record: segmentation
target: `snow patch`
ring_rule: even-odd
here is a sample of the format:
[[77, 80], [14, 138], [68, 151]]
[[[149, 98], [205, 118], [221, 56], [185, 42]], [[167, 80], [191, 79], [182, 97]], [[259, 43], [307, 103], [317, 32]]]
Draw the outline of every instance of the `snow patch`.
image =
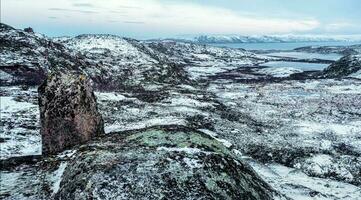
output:
[[351, 85], [337, 85], [328, 87], [328, 89], [331, 93], [338, 94], [361, 94], [361, 85], [349, 84]]
[[358, 71], [348, 76], [349, 77], [354, 78], [361, 79], [361, 70]]
[[122, 101], [128, 98], [126, 97], [125, 96], [118, 93], [113, 93], [115, 92], [110, 93], [109, 91], [109, 93], [101, 92], [95, 92], [95, 94], [99, 100], [104, 101]]
[[203, 151], [197, 148], [183, 147], [184, 148], [168, 147], [159, 147], [158, 146], [157, 151], [161, 151], [178, 152], [184, 152], [188, 154], [196, 154], [200, 153], [211, 154], [211, 152], [209, 152]]
[[38, 106], [31, 103], [15, 101], [13, 97], [6, 96], [2, 96], [1, 98], [0, 96], [1, 118], [9, 117], [9, 114], [18, 112], [22, 110], [30, 109]]
[[292, 199], [297, 200], [312, 200], [316, 199], [323, 200], [331, 200], [346, 199], [350, 200], [359, 199], [361, 196], [361, 191], [359, 187], [346, 183], [331, 180], [322, 178], [317, 178], [308, 176], [299, 170], [291, 168], [278, 164], [274, 164], [264, 165], [255, 161], [251, 159], [246, 159], [246, 160], [260, 176], [274, 188], [286, 196]]
[[141, 121], [129, 123], [120, 124], [116, 124], [106, 125], [105, 128], [105, 133], [115, 132], [119, 132], [124, 131], [141, 129], [154, 126], [165, 125], [184, 125], [184, 127], [187, 123], [186, 119], [182, 119], [170, 116], [170, 117], [157, 118], [149, 119]]
[[57, 193], [58, 192], [60, 188], [60, 184], [62, 179], [62, 176], [64, 172], [67, 165], [67, 163], [66, 162], [62, 162], [57, 170], [53, 172], [51, 178], [50, 176], [50, 180], [53, 184], [51, 188], [53, 192], [53, 194]]
[[181, 106], [198, 107], [210, 107], [213, 105], [207, 102], [203, 102], [193, 99], [186, 97], [176, 97], [178, 98], [174, 98], [170, 99], [172, 107], [173, 106]]
[[359, 134], [361, 129], [361, 121], [356, 121], [350, 122], [347, 124], [326, 123], [322, 123], [306, 121], [302, 121], [304, 122], [295, 123], [297, 124], [295, 125], [299, 127], [298, 132], [302, 134], [306, 134], [321, 133], [325, 132], [330, 131], [338, 135]]
[[185, 162], [189, 168], [190, 167], [192, 169], [197, 168], [201, 168], [203, 167], [203, 163], [202, 165], [199, 160], [189, 158], [185, 157], [184, 159], [183, 157], [183, 162]]
[[232, 143], [224, 139], [221, 139], [216, 137], [218, 134], [214, 132], [207, 129], [198, 129], [198, 131], [200, 131], [210, 136], [216, 140], [220, 142], [225, 146], [228, 148], [230, 148], [232, 145]]
[[273, 68], [267, 67], [269, 68], [264, 68], [257, 71], [260, 72], [260, 73], [270, 75], [274, 77], [287, 77], [291, 75], [291, 74], [298, 73], [302, 72], [302, 70], [290, 67], [285, 67]]

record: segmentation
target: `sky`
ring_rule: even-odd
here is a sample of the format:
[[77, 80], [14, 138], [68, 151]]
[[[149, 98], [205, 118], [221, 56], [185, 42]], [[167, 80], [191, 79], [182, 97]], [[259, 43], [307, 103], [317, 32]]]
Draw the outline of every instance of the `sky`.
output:
[[72, 0], [1, 0], [1, 22], [17, 28], [32, 27], [35, 31], [51, 36], [62, 36], [67, 35], [72, 36], [87, 33], [106, 33], [141, 39], [207, 34], [218, 35], [260, 35], [289, 34], [306, 35], [344, 35], [361, 34], [361, 0], [73, 0]]

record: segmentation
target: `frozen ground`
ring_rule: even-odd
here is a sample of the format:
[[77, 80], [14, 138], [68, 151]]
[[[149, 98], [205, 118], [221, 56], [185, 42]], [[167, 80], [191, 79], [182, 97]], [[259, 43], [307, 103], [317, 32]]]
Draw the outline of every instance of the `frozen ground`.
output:
[[[265, 163], [270, 163], [274, 162], [295, 169], [309, 176], [329, 179], [355, 184], [359, 195], [361, 161], [360, 157], [361, 153], [361, 112], [360, 108], [361, 102], [360, 81], [348, 80], [337, 80], [331, 80], [287, 81], [281, 83], [249, 84], [230, 83], [227, 81], [211, 84], [209, 90], [215, 93], [220, 101], [229, 106], [232, 111], [242, 115], [246, 123], [230, 123], [218, 122], [215, 129], [221, 138], [225, 138], [244, 154]], [[254, 168], [258, 172], [263, 173], [263, 168]], [[295, 183], [308, 187], [295, 179]]]
[[289, 197], [295, 200], [310, 200], [315, 199], [322, 200], [355, 199], [359, 199], [361, 195], [361, 189], [358, 187], [351, 184], [345, 183], [341, 183], [337, 181], [329, 180], [330, 179], [312, 177], [307, 175], [300, 170], [292, 168], [287, 167], [279, 164], [273, 163], [265, 165], [251, 159], [247, 161], [259, 175], [265, 180], [273, 187], [277, 190]]
[[[145, 102], [138, 98], [136, 93], [102, 92], [96, 93], [101, 111], [104, 117], [106, 133], [144, 128], [159, 125], [181, 125], [192, 127], [208, 134], [224, 143], [224, 145], [238, 151], [240, 155], [248, 157], [247, 162], [270, 184], [276, 189], [287, 196], [294, 199], [356, 199], [361, 196], [360, 180], [361, 146], [360, 132], [361, 128], [361, 99], [361, 81], [351, 80], [330, 80], [288, 81], [280, 83], [258, 83], [250, 84], [234, 83], [229, 80], [217, 80], [207, 86], [196, 86], [162, 87], [163, 94], [159, 94], [159, 100], [151, 102]], [[26, 90], [16, 87], [2, 88], [5, 100], [1, 101], [2, 111], [2, 118], [4, 129], [2, 145], [2, 158], [14, 156], [40, 153], [40, 136], [38, 132], [38, 128], [37, 107], [34, 103], [36, 99], [36, 91], [32, 89]], [[15, 185], [21, 180], [36, 184], [36, 180], [30, 178], [35, 173], [31, 167], [27, 173], [22, 170], [2, 172], [3, 177], [8, 177], [9, 182], [2, 186], [2, 192], [18, 191], [22, 188], [26, 191], [30, 192], [28, 184]], [[50, 174], [49, 184], [55, 192], [59, 182], [54, 179], [59, 178], [65, 164], [58, 164]], [[19, 95], [28, 95], [26, 101], [15, 98]], [[14, 116], [11, 123], [9, 117]], [[21, 101], [14, 104], [15, 100]], [[21, 140], [26, 136], [27, 140]]]
[[248, 161], [261, 176], [275, 188], [293, 199], [356, 199], [361, 196], [360, 180], [361, 156], [361, 81], [350, 79], [336, 80], [332, 79], [299, 81], [293, 80], [274, 83], [250, 83], [246, 84], [228, 79], [218, 79], [207, 86], [163, 88], [164, 94], [160, 101], [152, 102], [143, 102], [136, 98], [134, 94], [97, 93], [105, 116], [110, 108], [113, 113], [106, 118], [106, 128], [109, 132], [140, 128], [156, 125], [184, 125], [195, 128], [212, 136], [221, 141], [227, 146], [237, 150], [241, 155], [249, 157]]
[[37, 93], [36, 88], [24, 88], [13, 86], [15, 87], [1, 87], [0, 90], [1, 95], [0, 100], [1, 113], [1, 118], [0, 149], [0, 159], [3, 159], [16, 156], [31, 155], [41, 155], [41, 140], [39, 132], [39, 114], [37, 100]]

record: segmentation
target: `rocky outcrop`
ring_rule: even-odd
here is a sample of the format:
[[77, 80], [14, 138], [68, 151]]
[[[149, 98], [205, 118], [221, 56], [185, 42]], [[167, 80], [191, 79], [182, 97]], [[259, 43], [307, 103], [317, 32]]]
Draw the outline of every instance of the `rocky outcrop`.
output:
[[75, 145], [83, 143], [104, 132], [102, 116], [98, 112], [96, 101], [93, 91], [88, 79], [83, 75], [76, 75], [60, 73], [56, 73], [49, 76], [47, 80], [38, 88], [39, 96], [40, 116], [41, 124], [42, 144], [43, 154], [50, 154], [58, 152]]
[[361, 69], [361, 54], [357, 54], [359, 55], [353, 55], [342, 57], [342, 58], [331, 65], [323, 71], [323, 76], [330, 78], [338, 78], [345, 77], [351, 75], [355, 73], [360, 73]]
[[59, 191], [55, 195], [56, 199], [263, 199], [272, 199], [276, 194], [272, 188], [267, 184], [246, 164], [235, 154], [221, 143], [207, 135], [187, 128], [186, 127], [158, 127], [118, 134], [114, 133], [86, 145], [81, 146], [74, 156], [76, 158], [69, 162], [64, 172]]
[[0, 23], [0, 72], [1, 76], [0, 81], [1, 85], [14, 85], [18, 84], [37, 85], [41, 84], [46, 78], [48, 73], [56, 71], [71, 71], [84, 72], [84, 69], [96, 65], [83, 58], [80, 54], [79, 54], [70, 50], [63, 45], [52, 41], [52, 39], [37, 33], [34, 33], [30, 27], [23, 30], [17, 29], [2, 23]]

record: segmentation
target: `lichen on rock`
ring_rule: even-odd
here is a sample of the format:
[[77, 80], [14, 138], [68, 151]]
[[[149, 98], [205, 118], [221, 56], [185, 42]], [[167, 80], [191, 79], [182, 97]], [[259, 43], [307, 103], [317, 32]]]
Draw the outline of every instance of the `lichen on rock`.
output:
[[104, 133], [103, 120], [97, 109], [96, 99], [89, 81], [84, 75], [69, 74], [59, 72], [49, 75], [48, 79], [38, 88], [39, 95], [40, 117], [41, 123], [42, 145], [43, 154], [50, 154], [58, 152], [75, 145], [83, 143], [100, 134]]
[[252, 169], [221, 143], [202, 133], [183, 127], [154, 127], [149, 129], [119, 133], [113, 133], [80, 147], [75, 159], [70, 162], [64, 173], [59, 192], [54, 196], [59, 199], [272, 199], [276, 194], [273, 189], [260, 178]]

